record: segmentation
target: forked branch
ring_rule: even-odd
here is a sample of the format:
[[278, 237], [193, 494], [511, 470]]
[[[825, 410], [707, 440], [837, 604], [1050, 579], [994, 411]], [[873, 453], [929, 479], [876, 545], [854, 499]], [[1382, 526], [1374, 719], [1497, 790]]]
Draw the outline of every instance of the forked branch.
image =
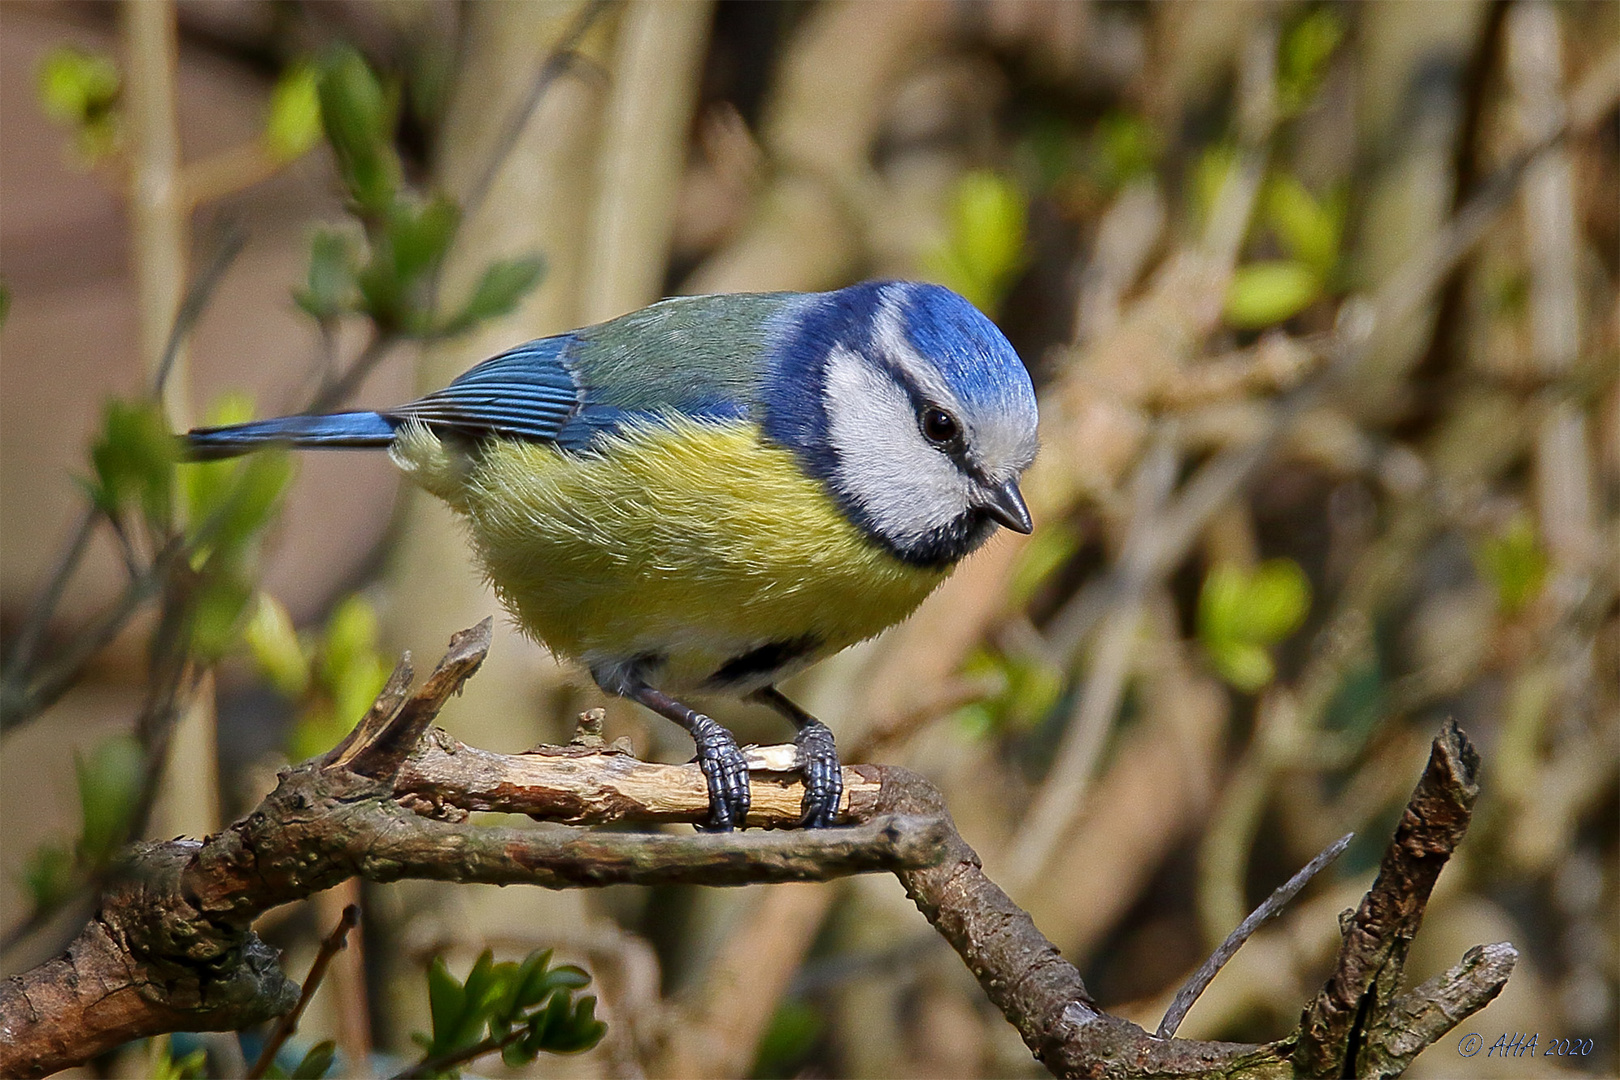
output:
[[1454, 724], [1443, 730], [1378, 877], [1345, 937], [1337, 970], [1292, 1036], [1258, 1045], [1160, 1038], [1099, 1009], [1075, 969], [982, 869], [978, 856], [956, 831], [937, 788], [909, 770], [878, 765], [846, 768], [839, 829], [768, 831], [797, 821], [801, 797], [791, 746], [752, 749], [753, 805], [747, 824], [764, 830], [722, 835], [472, 827], [464, 820], [472, 810], [509, 812], [572, 825], [700, 821], [707, 812], [707, 789], [698, 766], [643, 763], [585, 727], [571, 745], [506, 756], [466, 747], [432, 725], [440, 709], [480, 665], [490, 643], [488, 621], [455, 637], [444, 660], [414, 695], [408, 659], [401, 664], [366, 716], [333, 752], [282, 773], [278, 787], [249, 815], [213, 837], [133, 847], [89, 925], [62, 956], [0, 984], [0, 1075], [39, 1076], [87, 1059], [132, 1038], [171, 1031], [239, 1029], [289, 1012], [299, 994], [249, 927], [261, 913], [356, 876], [379, 882], [406, 878], [566, 887], [632, 883], [735, 884], [829, 878], [880, 869], [898, 874], [918, 908], [955, 949], [1032, 1051], [1056, 1076], [1199, 1077], [1392, 1074], [1502, 989], [1517, 955], [1508, 944], [1476, 948], [1448, 974], [1402, 994], [1401, 965], [1437, 875], [1464, 832], [1476, 792], [1477, 757]]

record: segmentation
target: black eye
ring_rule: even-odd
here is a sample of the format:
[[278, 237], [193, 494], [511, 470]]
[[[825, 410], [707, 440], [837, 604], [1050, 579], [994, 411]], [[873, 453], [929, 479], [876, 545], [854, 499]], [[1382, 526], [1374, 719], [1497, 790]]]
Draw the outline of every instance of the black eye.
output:
[[957, 422], [950, 414], [936, 407], [929, 407], [921, 413], [921, 429], [926, 438], [936, 444], [945, 445], [957, 439], [960, 434], [960, 428]]

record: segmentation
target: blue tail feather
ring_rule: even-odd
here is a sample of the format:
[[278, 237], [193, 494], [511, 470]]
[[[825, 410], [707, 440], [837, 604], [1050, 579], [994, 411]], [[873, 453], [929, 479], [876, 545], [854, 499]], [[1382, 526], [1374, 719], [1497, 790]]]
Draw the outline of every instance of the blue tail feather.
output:
[[290, 416], [221, 427], [193, 429], [185, 437], [188, 459], [197, 461], [229, 458], [272, 446], [342, 449], [349, 448], [387, 448], [394, 440], [396, 423], [375, 412], [348, 412], [339, 414]]

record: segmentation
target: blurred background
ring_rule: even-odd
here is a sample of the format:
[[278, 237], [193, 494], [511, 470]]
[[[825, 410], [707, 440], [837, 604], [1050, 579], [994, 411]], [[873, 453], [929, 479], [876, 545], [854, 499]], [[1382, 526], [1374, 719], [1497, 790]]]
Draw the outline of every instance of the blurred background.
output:
[[[949, 283], [998, 320], [1027, 363], [1043, 399], [1043, 453], [1028, 481], [1036, 534], [992, 541], [903, 627], [820, 666], [792, 689], [836, 730], [845, 760], [908, 764], [942, 787], [963, 834], [1110, 1010], [1151, 1026], [1182, 979], [1267, 892], [1345, 831], [1359, 834], [1346, 856], [1237, 955], [1181, 1028], [1185, 1037], [1262, 1041], [1287, 1034], [1331, 965], [1340, 911], [1357, 904], [1444, 718], [1455, 717], [1485, 757], [1479, 810], [1430, 907], [1408, 974], [1426, 979], [1478, 943], [1511, 940], [1523, 955], [1503, 996], [1457, 1031], [1592, 1040], [1588, 1054], [1513, 1062], [1514, 1074], [1615, 1073], [1620, 743], [1620, 137], [1614, 110], [1620, 6], [1595, 2], [834, 2], [153, 2], [0, 4], [0, 609], [7, 705], [0, 754], [0, 923], [9, 973], [61, 948], [108, 853], [127, 837], [206, 833], [257, 804], [280, 766], [326, 749], [359, 717], [401, 649], [430, 666], [451, 633], [497, 612], [446, 509], [403, 489], [383, 457], [332, 453], [171, 478], [160, 432], [205, 419], [402, 401], [512, 343], [618, 315], [672, 293], [833, 288], [873, 276]], [[263, 920], [296, 980], [348, 901], [363, 906], [361, 939], [333, 965], [297, 1039], [335, 1038], [351, 1074], [369, 1051], [405, 1055], [428, 1020], [424, 967], [436, 955], [461, 974], [484, 947], [509, 960], [547, 946], [591, 972], [607, 1037], [585, 1056], [537, 1060], [522, 1075], [1040, 1076], [1019, 1039], [889, 877], [824, 885], [543, 892], [415, 883], [344, 888]], [[440, 719], [463, 742], [510, 753], [569, 737], [579, 710], [604, 705], [608, 732], [652, 759], [687, 760], [685, 735], [597, 692], [498, 617], [491, 661]], [[743, 741], [786, 741], [769, 714], [716, 703]], [[1458, 1074], [1455, 1042], [1443, 1039], [1413, 1066], [1417, 1076]], [[136, 1047], [86, 1073], [145, 1076], [153, 1051]]]

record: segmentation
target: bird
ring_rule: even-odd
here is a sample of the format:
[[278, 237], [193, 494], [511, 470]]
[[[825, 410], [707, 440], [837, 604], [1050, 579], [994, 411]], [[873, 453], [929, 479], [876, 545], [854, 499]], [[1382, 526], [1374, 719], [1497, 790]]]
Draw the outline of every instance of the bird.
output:
[[224, 459], [268, 447], [386, 450], [406, 476], [461, 515], [482, 572], [521, 630], [558, 655], [581, 664], [603, 691], [638, 703], [690, 732], [710, 798], [705, 830], [742, 828], [751, 805], [746, 761], [732, 733], [685, 700], [715, 694], [760, 702], [792, 722], [804, 786], [800, 825], [816, 829], [834, 824], [842, 794], [841, 770], [831, 729], [776, 688], [783, 679], [904, 619], [998, 527], [1029, 534], [1033, 524], [1018, 482], [1037, 454], [1037, 405], [1028, 369], [996, 325], [962, 296], [939, 284], [870, 280], [829, 292], [680, 295], [590, 327], [529, 341], [477, 364], [436, 392], [387, 410], [298, 415], [190, 430], [183, 438], [187, 460]]

